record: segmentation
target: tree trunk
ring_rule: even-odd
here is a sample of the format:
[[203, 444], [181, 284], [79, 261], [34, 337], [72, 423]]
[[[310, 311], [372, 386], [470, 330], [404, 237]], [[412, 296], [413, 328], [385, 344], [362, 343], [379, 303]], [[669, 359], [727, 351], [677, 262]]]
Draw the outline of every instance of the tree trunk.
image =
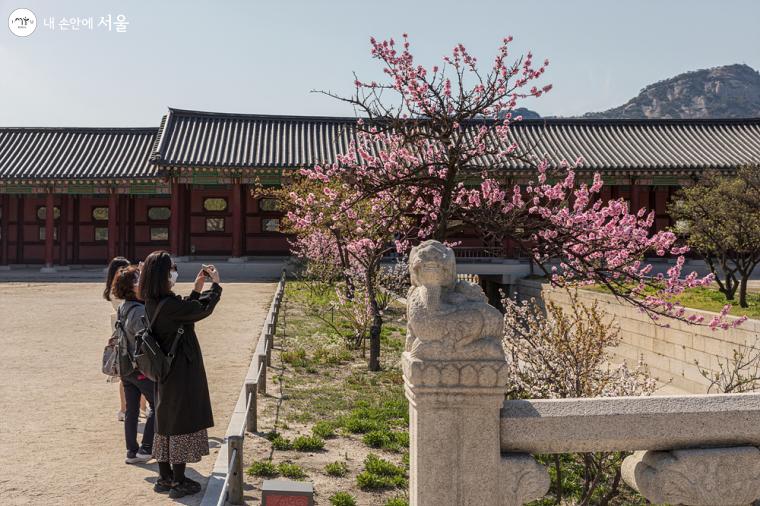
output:
[[365, 281], [368, 299], [373, 317], [373, 321], [370, 330], [369, 340], [370, 342], [370, 349], [368, 367], [370, 371], [380, 371], [380, 339], [383, 321], [380, 309], [376, 299], [376, 291], [374, 285], [371, 269], [366, 272]]
[[563, 491], [562, 480], [561, 457], [559, 454], [554, 454], [554, 463], [556, 471], [556, 481], [557, 479], [556, 488], [556, 504], [560, 505], [562, 503]]
[[748, 281], [751, 271], [751, 269], [747, 274], [742, 273], [739, 288], [739, 305], [743, 308], [748, 308], [747, 295]]

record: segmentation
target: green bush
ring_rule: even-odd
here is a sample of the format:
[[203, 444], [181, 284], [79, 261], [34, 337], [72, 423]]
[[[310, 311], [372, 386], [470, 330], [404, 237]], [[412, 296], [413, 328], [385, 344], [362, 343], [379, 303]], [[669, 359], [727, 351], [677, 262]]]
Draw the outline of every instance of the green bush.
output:
[[270, 478], [277, 477], [279, 474], [278, 468], [270, 461], [257, 461], [252, 464], [247, 470], [247, 474], [253, 476], [263, 477]]
[[409, 437], [407, 432], [395, 432], [387, 430], [382, 430], [380, 431], [372, 431], [365, 434], [363, 438], [364, 444], [373, 448], [380, 448], [395, 451], [400, 451], [408, 448], [409, 444]]
[[293, 463], [288, 462], [284, 462], [278, 465], [278, 469], [279, 473], [283, 476], [292, 479], [297, 480], [305, 478], [306, 474], [302, 468], [298, 465]]
[[359, 417], [358, 417], [352, 415], [345, 419], [344, 418], [342, 425], [345, 430], [351, 433], [360, 434], [381, 430], [384, 427], [377, 421]]
[[384, 505], [385, 506], [409, 506], [409, 503], [407, 499], [402, 497], [395, 497], [397, 498], [392, 498], [386, 501]]
[[333, 422], [323, 421], [318, 421], [312, 428], [312, 432], [314, 436], [324, 439], [327, 439], [335, 436], [335, 426]]
[[404, 469], [384, 459], [378, 457], [371, 453], [366, 456], [364, 463], [365, 465], [365, 470], [371, 473], [382, 476], [398, 476], [405, 477], [406, 473]]
[[291, 450], [293, 446], [289, 439], [283, 437], [278, 435], [271, 440], [272, 443], [272, 447], [276, 450], [282, 451], [286, 451]]
[[292, 447], [294, 450], [304, 452], [310, 452], [319, 451], [324, 449], [324, 440], [319, 437], [315, 436], [298, 436], [293, 440]]
[[368, 432], [363, 436], [363, 440], [364, 444], [373, 448], [386, 448], [390, 447], [393, 443], [393, 438], [389, 430], [381, 430], [379, 431], [374, 431]]
[[345, 492], [337, 492], [330, 497], [329, 499], [331, 506], [356, 506], [356, 499], [351, 495]]
[[357, 475], [357, 484], [361, 490], [374, 490], [388, 488], [400, 488], [406, 486], [406, 470], [395, 465], [390, 462], [380, 458], [373, 454], [369, 454], [364, 461], [365, 466], [365, 470]]
[[348, 472], [348, 468], [345, 462], [339, 461], [328, 463], [325, 467], [325, 473], [330, 476], [339, 477], [345, 476]]

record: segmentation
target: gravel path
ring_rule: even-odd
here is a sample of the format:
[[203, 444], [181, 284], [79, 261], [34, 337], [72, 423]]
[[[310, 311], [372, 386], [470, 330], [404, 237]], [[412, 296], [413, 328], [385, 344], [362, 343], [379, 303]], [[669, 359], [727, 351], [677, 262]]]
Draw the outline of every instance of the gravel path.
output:
[[[157, 472], [157, 465], [132, 466], [124, 464], [123, 424], [115, 420], [119, 405], [117, 384], [108, 384], [99, 369], [103, 348], [109, 334], [111, 305], [100, 297], [101, 283], [6, 283], [0, 285], [0, 444], [3, 453], [0, 464], [0, 501], [3, 505], [30, 504], [100, 505], [167, 504], [170, 500], [151, 491]], [[188, 466], [188, 476], [204, 483], [213, 465], [250, 360], [253, 349], [276, 285], [272, 283], [223, 284], [224, 294], [213, 316], [197, 325], [208, 376], [216, 426], [209, 431], [211, 454], [199, 463]], [[183, 504], [200, 504], [202, 493], [176, 501]], [[190, 284], [180, 283], [177, 293], [189, 294]]]

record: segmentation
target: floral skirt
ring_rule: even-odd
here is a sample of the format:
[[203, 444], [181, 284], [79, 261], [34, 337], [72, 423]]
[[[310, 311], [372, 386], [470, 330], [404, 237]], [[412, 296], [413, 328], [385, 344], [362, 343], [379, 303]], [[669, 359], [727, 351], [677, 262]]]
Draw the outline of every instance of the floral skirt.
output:
[[207, 430], [203, 429], [194, 433], [168, 436], [156, 433], [154, 437], [152, 453], [157, 462], [167, 462], [171, 464], [192, 463], [199, 462], [203, 456], [209, 455], [209, 450]]

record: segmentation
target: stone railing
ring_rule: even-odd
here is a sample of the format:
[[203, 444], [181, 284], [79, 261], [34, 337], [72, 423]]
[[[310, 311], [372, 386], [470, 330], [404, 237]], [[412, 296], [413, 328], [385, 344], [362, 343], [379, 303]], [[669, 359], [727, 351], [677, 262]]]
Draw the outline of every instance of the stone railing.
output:
[[531, 454], [606, 451], [634, 451], [623, 463], [623, 479], [651, 502], [700, 506], [715, 505], [747, 505], [760, 497], [760, 394], [659, 397], [504, 401], [509, 372], [500, 339], [502, 327], [501, 314], [487, 303], [481, 289], [457, 278], [453, 250], [431, 240], [413, 249], [410, 259], [411, 288], [408, 299], [408, 336], [402, 360], [406, 394], [410, 402], [410, 504], [414, 506], [520, 505], [544, 496], [550, 485], [548, 472]]

